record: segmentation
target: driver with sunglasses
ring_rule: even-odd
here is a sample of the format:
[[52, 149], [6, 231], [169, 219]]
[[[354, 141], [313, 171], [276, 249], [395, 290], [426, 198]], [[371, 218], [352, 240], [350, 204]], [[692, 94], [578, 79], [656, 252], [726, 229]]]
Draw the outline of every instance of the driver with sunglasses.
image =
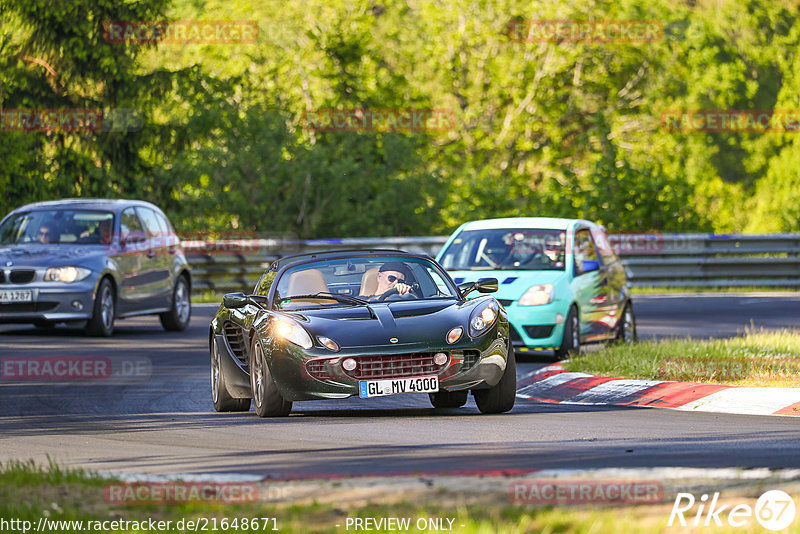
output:
[[[396, 288], [398, 294], [403, 295], [408, 294], [412, 287], [406, 283], [406, 278], [408, 274], [408, 270], [406, 266], [403, 262], [386, 262], [381, 266], [377, 275], [377, 286], [374, 294], [370, 295], [360, 295], [366, 297], [379, 297]], [[369, 299], [374, 301], [374, 298]]]

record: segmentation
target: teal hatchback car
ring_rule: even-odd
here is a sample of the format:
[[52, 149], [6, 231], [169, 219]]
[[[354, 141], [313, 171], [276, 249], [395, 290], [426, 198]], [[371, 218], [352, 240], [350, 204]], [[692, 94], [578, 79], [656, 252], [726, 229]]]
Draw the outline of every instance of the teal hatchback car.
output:
[[579, 352], [581, 344], [613, 340], [630, 343], [636, 340], [636, 327], [632, 301], [623, 265], [613, 250], [602, 227], [585, 220], [549, 218], [506, 218], [467, 222], [457, 229], [444, 245], [436, 259], [449, 272], [457, 284], [490, 277], [499, 279], [499, 288], [494, 297], [507, 309], [512, 342], [517, 352], [554, 350], [558, 358]]

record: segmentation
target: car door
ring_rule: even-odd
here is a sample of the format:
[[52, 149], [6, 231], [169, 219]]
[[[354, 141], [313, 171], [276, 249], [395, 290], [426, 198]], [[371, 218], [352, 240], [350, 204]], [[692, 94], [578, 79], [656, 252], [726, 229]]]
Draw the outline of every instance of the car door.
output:
[[147, 250], [147, 234], [133, 207], [129, 207], [123, 210], [120, 215], [120, 252], [115, 259], [117, 263], [120, 275], [118, 302], [119, 312], [121, 316], [147, 307], [147, 293], [144, 276], [144, 262]]
[[171, 304], [173, 287], [173, 277], [170, 269], [172, 256], [169, 252], [169, 234], [161, 225], [155, 212], [150, 208], [139, 206], [136, 211], [148, 235], [146, 256], [144, 260], [144, 269], [147, 273], [147, 277], [144, 283], [152, 301], [151, 308], [169, 308]]
[[581, 335], [582, 341], [590, 341], [602, 339], [608, 336], [610, 330], [606, 320], [608, 301], [608, 286], [597, 249], [589, 229], [584, 227], [576, 230], [573, 242], [574, 276], [572, 284], [573, 292], [577, 299], [580, 313]]
[[626, 299], [625, 289], [626, 283], [626, 275], [624, 267], [621, 261], [614, 251], [609, 242], [606, 234], [599, 226], [592, 228], [592, 234], [603, 264], [601, 268], [607, 284], [607, 290], [608, 300], [606, 304], [607, 321], [610, 329], [609, 335], [613, 334], [620, 319]]

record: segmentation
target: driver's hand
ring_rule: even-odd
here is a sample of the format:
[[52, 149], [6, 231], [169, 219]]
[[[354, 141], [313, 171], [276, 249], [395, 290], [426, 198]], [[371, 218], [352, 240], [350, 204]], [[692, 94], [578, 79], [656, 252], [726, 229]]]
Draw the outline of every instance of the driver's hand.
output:
[[399, 284], [396, 284], [395, 288], [400, 295], [404, 295], [410, 292], [411, 288], [411, 286], [410, 285], [398, 283]]

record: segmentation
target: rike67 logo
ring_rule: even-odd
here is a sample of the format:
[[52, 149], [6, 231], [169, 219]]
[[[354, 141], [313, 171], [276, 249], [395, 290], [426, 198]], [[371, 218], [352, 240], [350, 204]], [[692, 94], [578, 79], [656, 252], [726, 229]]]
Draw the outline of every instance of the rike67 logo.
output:
[[795, 503], [791, 496], [780, 490], [770, 490], [761, 495], [752, 507], [747, 503], [727, 504], [719, 504], [720, 493], [716, 492], [711, 496], [704, 494], [697, 500], [693, 494], [681, 492], [677, 494], [668, 522], [668, 526], [678, 525], [685, 527], [690, 525], [696, 527], [723, 526], [724, 522], [733, 527], [754, 527], [754, 519], [765, 529], [773, 531], [779, 531], [788, 527], [794, 520], [796, 513]]

